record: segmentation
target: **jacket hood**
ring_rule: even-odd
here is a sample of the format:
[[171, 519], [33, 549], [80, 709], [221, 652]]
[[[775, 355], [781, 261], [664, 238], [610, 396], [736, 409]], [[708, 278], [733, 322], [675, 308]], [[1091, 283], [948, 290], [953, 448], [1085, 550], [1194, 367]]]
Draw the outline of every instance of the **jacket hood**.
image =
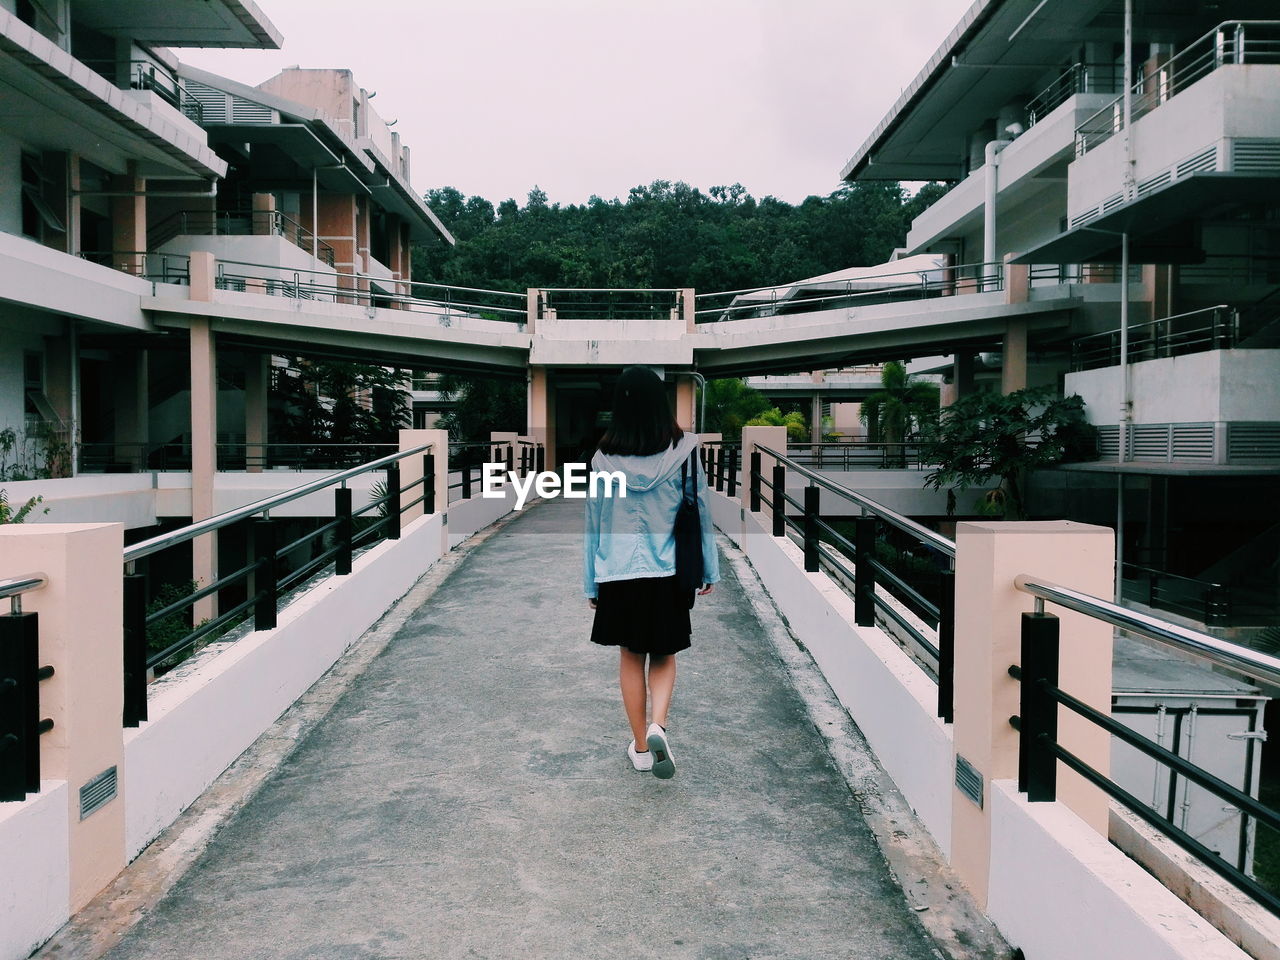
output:
[[592, 470], [612, 472], [619, 471], [625, 475], [626, 487], [629, 492], [641, 492], [651, 489], [679, 472], [681, 465], [698, 446], [699, 437], [687, 431], [675, 445], [660, 453], [645, 456], [609, 454], [597, 450], [592, 460]]

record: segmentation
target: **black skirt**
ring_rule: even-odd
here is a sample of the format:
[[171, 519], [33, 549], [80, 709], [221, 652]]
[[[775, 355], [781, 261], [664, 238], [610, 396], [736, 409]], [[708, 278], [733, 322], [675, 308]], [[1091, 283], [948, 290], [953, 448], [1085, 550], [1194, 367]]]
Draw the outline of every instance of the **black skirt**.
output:
[[691, 630], [689, 611], [693, 604], [693, 592], [679, 589], [676, 576], [651, 578], [638, 578], [598, 583], [597, 605], [590, 639], [594, 643], [606, 646], [623, 646], [635, 653], [666, 655], [689, 649]]

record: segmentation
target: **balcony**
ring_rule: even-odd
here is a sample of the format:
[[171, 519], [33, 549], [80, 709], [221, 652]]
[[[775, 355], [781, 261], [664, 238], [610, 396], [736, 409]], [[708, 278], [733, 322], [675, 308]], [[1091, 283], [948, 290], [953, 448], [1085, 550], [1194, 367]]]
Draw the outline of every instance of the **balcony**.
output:
[[269, 210], [241, 210], [229, 211], [189, 210], [175, 213], [149, 230], [150, 245], [157, 250], [180, 237], [219, 237], [268, 236], [281, 237], [330, 267], [334, 266], [334, 250], [329, 244], [317, 240], [308, 229], [281, 212]]

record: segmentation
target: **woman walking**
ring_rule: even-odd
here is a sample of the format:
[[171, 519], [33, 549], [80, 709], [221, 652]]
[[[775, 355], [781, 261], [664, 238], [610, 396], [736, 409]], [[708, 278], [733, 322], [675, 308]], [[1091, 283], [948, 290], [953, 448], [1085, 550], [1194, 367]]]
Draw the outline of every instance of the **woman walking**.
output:
[[598, 495], [594, 489], [587, 499], [583, 589], [595, 614], [591, 642], [620, 648], [619, 679], [624, 706], [633, 737], [627, 751], [634, 768], [668, 780], [676, 771], [665, 727], [676, 674], [675, 654], [690, 647], [690, 611], [694, 601], [693, 591], [680, 589], [676, 577], [674, 525], [684, 485], [692, 492], [696, 483], [701, 529], [703, 567], [701, 595], [709, 594], [720, 577], [704, 476], [698, 460], [698, 437], [683, 432], [672, 415], [662, 380], [648, 367], [630, 367], [623, 371], [616, 388], [612, 422], [592, 460], [592, 471], [623, 473], [626, 494]]

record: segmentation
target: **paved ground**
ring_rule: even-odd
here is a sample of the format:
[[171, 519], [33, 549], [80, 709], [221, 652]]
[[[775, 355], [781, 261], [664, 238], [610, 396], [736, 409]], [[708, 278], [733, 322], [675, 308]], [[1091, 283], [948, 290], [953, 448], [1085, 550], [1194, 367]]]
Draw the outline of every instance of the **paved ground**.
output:
[[616, 653], [589, 644], [590, 613], [580, 593], [579, 504], [560, 501], [536, 506], [476, 549], [403, 628], [242, 812], [221, 831], [194, 867], [108, 955], [112, 960], [450, 958], [700, 958], [706, 960], [937, 957], [898, 887], [737, 582], [731, 579], [695, 609], [694, 648], [683, 654], [670, 726], [678, 776], [667, 783], [633, 771], [624, 754], [629, 737], [616, 688]]

